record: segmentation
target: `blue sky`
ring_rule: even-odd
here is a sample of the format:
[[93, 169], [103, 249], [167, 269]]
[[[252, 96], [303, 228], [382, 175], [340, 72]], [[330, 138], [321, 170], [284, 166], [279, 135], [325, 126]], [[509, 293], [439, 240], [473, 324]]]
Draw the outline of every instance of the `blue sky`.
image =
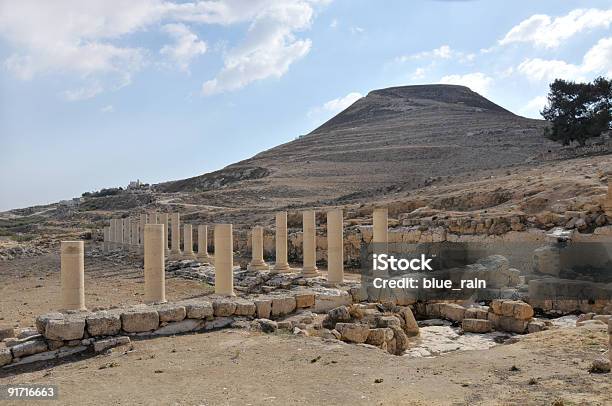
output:
[[389, 86], [430, 83], [462, 83], [516, 113], [537, 118], [550, 81], [557, 77], [587, 81], [599, 75], [612, 76], [612, 1], [496, 1], [252, 0], [176, 2], [159, 0], [96, 0], [20, 1], [0, 0], [0, 210], [52, 202], [104, 187], [124, 186], [134, 179], [155, 183], [209, 172], [305, 134], [371, 90]]

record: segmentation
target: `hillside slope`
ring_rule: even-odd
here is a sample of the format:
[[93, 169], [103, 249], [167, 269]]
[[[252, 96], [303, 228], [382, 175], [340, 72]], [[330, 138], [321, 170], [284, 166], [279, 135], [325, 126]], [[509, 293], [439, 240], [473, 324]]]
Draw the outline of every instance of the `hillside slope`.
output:
[[366, 196], [382, 188], [399, 187], [406, 190], [418, 188], [444, 177], [475, 176], [478, 172], [527, 163], [539, 153], [553, 147], [552, 143], [541, 137], [544, 121], [528, 119], [515, 115], [465, 87], [452, 85], [424, 85], [397, 87], [373, 91], [310, 133], [298, 139], [271, 149], [215, 172], [183, 180], [157, 185], [159, 192], [197, 192], [201, 199], [211, 198], [218, 199], [221, 191], [225, 200], [239, 199], [254, 203], [305, 204], [320, 201], [330, 201], [347, 196]]

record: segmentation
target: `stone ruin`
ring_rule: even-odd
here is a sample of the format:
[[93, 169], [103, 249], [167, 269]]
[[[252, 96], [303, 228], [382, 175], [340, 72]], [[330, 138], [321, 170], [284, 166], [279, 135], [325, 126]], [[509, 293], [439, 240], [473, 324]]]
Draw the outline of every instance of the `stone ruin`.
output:
[[[180, 218], [178, 213], [142, 215], [137, 219], [112, 219], [104, 231], [103, 252], [124, 251], [143, 254], [144, 260], [144, 303], [130, 307], [93, 311], [87, 311], [84, 293], [84, 241], [62, 241], [61, 246], [61, 311], [44, 314], [36, 319], [36, 331], [16, 338], [12, 329], [0, 329], [0, 337], [7, 346], [0, 349], [0, 366], [7, 368], [32, 362], [55, 359], [86, 352], [98, 353], [137, 339], [192, 332], [204, 332], [226, 327], [243, 328], [269, 333], [281, 329], [297, 335], [311, 336], [377, 348], [396, 355], [403, 355], [419, 337], [419, 319], [442, 319], [461, 327], [464, 333], [484, 334], [495, 330], [515, 334], [533, 333], [549, 328], [550, 321], [534, 318], [534, 309], [529, 303], [507, 295], [508, 289], [515, 294], [522, 283], [520, 273], [508, 267], [508, 260], [499, 255], [485, 258], [465, 268], [472, 272], [493, 273], [501, 278], [493, 289], [500, 297], [490, 301], [488, 306], [476, 302], [466, 305], [445, 301], [420, 301], [395, 289], [372, 291], [344, 276], [342, 212], [335, 210], [328, 212], [328, 276], [324, 277], [316, 266], [316, 227], [314, 211], [304, 211], [303, 269], [291, 269], [287, 261], [287, 216], [285, 211], [276, 215], [276, 233], [277, 263], [271, 266], [263, 260], [262, 227], [254, 227], [252, 234], [252, 259], [246, 271], [234, 266], [232, 224], [217, 224], [214, 228], [214, 256], [207, 253], [207, 226], [198, 225], [198, 251], [193, 252], [192, 226], [183, 227], [185, 246], [180, 250]], [[202, 279], [214, 285], [215, 293], [204, 298], [167, 303], [165, 296], [165, 277], [167, 271], [184, 277]], [[386, 209], [376, 209], [373, 218], [373, 243], [388, 245], [388, 217]], [[610, 316], [590, 314], [583, 317], [579, 323], [610, 323]]]

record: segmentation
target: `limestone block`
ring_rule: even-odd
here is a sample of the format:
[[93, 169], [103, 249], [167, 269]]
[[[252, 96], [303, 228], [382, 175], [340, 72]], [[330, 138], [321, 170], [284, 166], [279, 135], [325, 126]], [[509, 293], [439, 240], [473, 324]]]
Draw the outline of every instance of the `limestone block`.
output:
[[595, 315], [593, 318], [593, 320], [599, 320], [605, 323], [606, 325], [612, 319], [612, 315]]
[[193, 302], [185, 304], [186, 312], [186, 317], [192, 319], [205, 319], [212, 318], [214, 314], [213, 304], [209, 302]]
[[115, 337], [104, 339], [94, 341], [93, 346], [95, 352], [98, 353], [107, 350], [107, 349], [123, 345], [128, 345], [131, 341], [128, 336], [118, 336], [120, 337]]
[[86, 318], [87, 330], [90, 336], [110, 336], [118, 334], [121, 329], [121, 320], [119, 312], [100, 311], [89, 315]]
[[492, 304], [492, 308], [496, 314], [508, 317], [512, 317], [521, 320], [527, 320], [533, 317], [534, 312], [532, 307], [528, 304], [524, 302], [520, 301], [504, 300], [495, 300]]
[[246, 300], [237, 300], [236, 303], [236, 307], [234, 313], [234, 315], [239, 316], [254, 316], [256, 312], [256, 306], [254, 302]]
[[465, 313], [464, 318], [475, 319], [482, 319], [487, 320], [487, 318], [488, 310], [486, 309], [474, 307], [475, 308], [467, 308]]
[[382, 316], [377, 319], [377, 327], [383, 328], [388, 327], [396, 326], [397, 327], [401, 327], [401, 322], [399, 318], [395, 316]]
[[206, 321], [199, 319], [185, 319], [180, 321], [172, 322], [164, 326], [159, 328], [152, 333], [155, 335], [172, 335], [195, 331], [199, 330], [204, 328]]
[[365, 343], [369, 335], [370, 329], [368, 325], [365, 325], [353, 323], [337, 323], [335, 329], [341, 334], [341, 340], [356, 343]]
[[395, 341], [395, 355], [399, 355], [403, 354], [408, 347], [408, 343], [409, 343], [407, 335], [404, 332], [401, 327], [394, 326], [389, 327], [392, 329], [394, 334], [393, 341]]
[[352, 296], [348, 292], [338, 289], [328, 289], [324, 291], [317, 292], [315, 296], [315, 302], [314, 311], [318, 313], [323, 313], [340, 306], [352, 304]]
[[121, 313], [122, 329], [129, 333], [148, 332], [157, 329], [159, 325], [159, 315], [157, 311], [150, 308], [142, 307], [140, 308], [135, 308]]
[[512, 332], [521, 334], [525, 333], [529, 321], [516, 319], [512, 317], [500, 316], [496, 324], [495, 325], [497, 329], [508, 332]]
[[16, 345], [11, 348], [12, 354], [14, 358], [20, 358], [31, 355], [47, 351], [48, 347], [44, 339], [37, 339], [35, 340], [27, 341]]
[[218, 299], [213, 301], [214, 317], [227, 317], [233, 315], [236, 309], [236, 303], [234, 300], [226, 299]]
[[216, 317], [214, 320], [206, 322], [205, 326], [205, 330], [211, 330], [218, 329], [226, 327], [230, 325], [234, 322], [234, 318], [230, 317]]
[[262, 331], [262, 332], [266, 333], [270, 333], [275, 332], [278, 328], [278, 326], [276, 322], [265, 318], [259, 318], [253, 321], [253, 323], [259, 327], [256, 327]]
[[457, 304], [451, 303], [441, 303], [440, 306], [440, 316], [449, 320], [457, 322], [461, 322], [464, 318], [466, 309], [462, 306]]
[[85, 329], [85, 317], [79, 316], [69, 315], [62, 319], [52, 319], [47, 322], [44, 336], [48, 339], [65, 341], [70, 340], [82, 340]]
[[302, 292], [295, 295], [296, 305], [297, 308], [306, 308], [314, 306], [315, 302], [315, 294], [311, 292]]
[[527, 328], [528, 333], [533, 333], [543, 331], [548, 329], [546, 325], [543, 321], [539, 321], [533, 320], [528, 323]]
[[491, 331], [493, 327], [493, 323], [489, 320], [470, 318], [464, 318], [462, 322], [462, 327], [463, 331], [467, 332], [478, 333], [486, 333]]
[[159, 322], [174, 322], [183, 320], [186, 316], [186, 311], [185, 306], [174, 304], [166, 304], [164, 305], [156, 306], [156, 309], [159, 315]]
[[281, 296], [277, 297], [273, 297], [272, 300], [271, 317], [277, 317], [289, 314], [296, 309], [296, 299], [291, 296]]
[[270, 315], [271, 315], [272, 303], [272, 299], [263, 298], [259, 298], [254, 301], [256, 308], [256, 314], [258, 318], [263, 319], [269, 319]]
[[418, 324], [413, 314], [411, 309], [408, 307], [401, 307], [399, 314], [403, 317], [404, 321], [403, 328], [406, 334], [410, 336], [419, 335], [419, 329]]
[[386, 342], [391, 340], [394, 336], [393, 330], [389, 328], [375, 328], [369, 330], [369, 333], [365, 343], [369, 344], [374, 345], [378, 347], [382, 346]]
[[10, 348], [2, 347], [0, 347], [0, 367], [1, 367], [8, 364], [12, 362], [13, 356], [12, 358], [12, 353]]

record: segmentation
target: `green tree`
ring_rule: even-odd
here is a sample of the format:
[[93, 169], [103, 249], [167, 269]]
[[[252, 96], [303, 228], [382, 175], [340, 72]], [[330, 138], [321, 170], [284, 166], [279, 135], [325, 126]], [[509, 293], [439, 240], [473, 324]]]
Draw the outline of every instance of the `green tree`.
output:
[[545, 129], [545, 136], [553, 140], [561, 142], [565, 145], [569, 145], [573, 140], [583, 145], [588, 138], [600, 136], [602, 132], [612, 128], [612, 82], [606, 78], [600, 77], [589, 83], [579, 83], [557, 79], [550, 86], [547, 105], [541, 113], [544, 118], [551, 123], [551, 126]]

